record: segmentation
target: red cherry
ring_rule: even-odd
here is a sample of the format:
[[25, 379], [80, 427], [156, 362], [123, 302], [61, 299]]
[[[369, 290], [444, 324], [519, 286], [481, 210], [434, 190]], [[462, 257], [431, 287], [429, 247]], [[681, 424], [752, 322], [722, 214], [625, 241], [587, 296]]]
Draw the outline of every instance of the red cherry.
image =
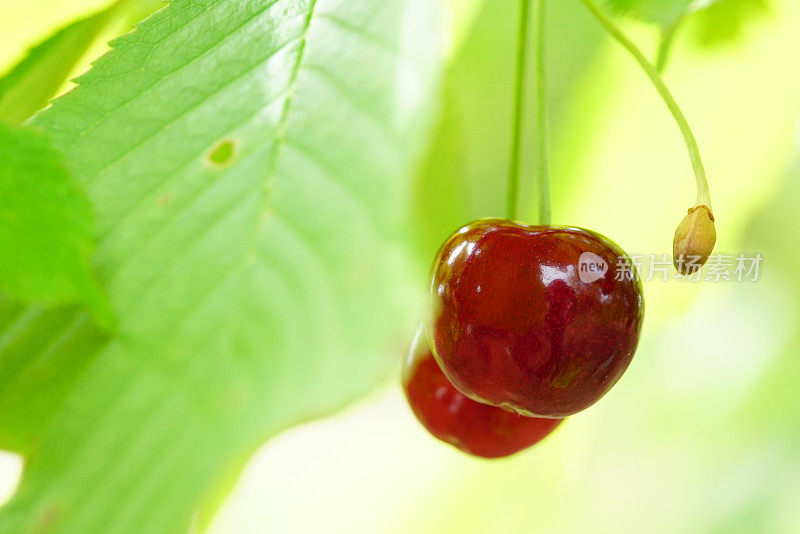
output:
[[643, 298], [640, 283], [632, 276], [618, 276], [620, 258], [627, 258], [617, 245], [597, 233], [577, 228], [527, 225], [496, 219], [474, 221], [456, 232], [444, 243], [435, 260], [431, 290], [434, 304], [430, 332], [440, 366], [453, 385], [470, 398], [487, 404], [506, 407], [528, 416], [561, 418], [580, 412], [598, 401], [619, 379], [628, 366], [636, 349], [643, 316]]
[[440, 369], [429, 348], [423, 332], [419, 332], [415, 339], [403, 370], [404, 391], [411, 407], [417, 418], [435, 437], [473, 455], [486, 458], [496, 458], [508, 456], [534, 445], [552, 432], [562, 420], [524, 417], [514, 412], [473, 401], [462, 394], [452, 386]]

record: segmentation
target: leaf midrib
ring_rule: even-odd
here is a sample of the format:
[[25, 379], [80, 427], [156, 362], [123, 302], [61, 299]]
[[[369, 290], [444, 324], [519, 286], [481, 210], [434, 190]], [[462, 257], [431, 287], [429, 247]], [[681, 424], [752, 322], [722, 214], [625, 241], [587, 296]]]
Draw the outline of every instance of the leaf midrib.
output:
[[275, 138], [271, 150], [267, 175], [262, 185], [261, 195], [259, 205], [259, 209], [248, 251], [243, 260], [250, 256], [255, 256], [255, 252], [263, 224], [261, 215], [268, 207], [269, 186], [276, 176], [278, 159], [281, 151], [286, 142], [288, 121], [295, 95], [300, 72], [307, 47], [308, 35], [315, 10], [318, 0], [310, 0], [308, 12], [300, 36], [300, 43], [295, 64], [292, 70], [286, 96], [280, 118], [277, 125]]

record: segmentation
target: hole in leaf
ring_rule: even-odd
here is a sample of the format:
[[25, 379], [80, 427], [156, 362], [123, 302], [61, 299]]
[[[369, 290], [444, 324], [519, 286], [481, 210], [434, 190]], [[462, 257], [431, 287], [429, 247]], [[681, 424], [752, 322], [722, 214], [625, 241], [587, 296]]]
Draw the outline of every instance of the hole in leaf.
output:
[[207, 158], [209, 164], [214, 167], [221, 167], [229, 165], [236, 155], [237, 149], [236, 143], [233, 140], [228, 139], [221, 141], [208, 153]]
[[19, 455], [8, 451], [0, 450], [0, 505], [4, 504], [11, 499], [17, 488], [22, 475], [23, 467], [23, 458]]

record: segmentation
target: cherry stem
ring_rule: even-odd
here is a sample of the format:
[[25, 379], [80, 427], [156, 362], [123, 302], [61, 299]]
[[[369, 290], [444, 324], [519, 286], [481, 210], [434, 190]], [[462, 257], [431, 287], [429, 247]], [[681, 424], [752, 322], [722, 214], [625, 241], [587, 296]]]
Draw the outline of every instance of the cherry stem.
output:
[[650, 79], [669, 109], [682, 133], [687, 147], [696, 178], [697, 190], [697, 205], [704, 205], [711, 211], [710, 193], [705, 171], [695, 137], [683, 113], [657, 70], [647, 59], [638, 47], [624, 35], [617, 25], [591, 0], [580, 0], [606, 29], [621, 45], [629, 51]]
[[536, 73], [537, 115], [538, 164], [539, 204], [539, 225], [549, 225], [551, 221], [550, 193], [548, 163], [547, 101], [546, 72], [546, 0], [536, 0], [536, 11], [537, 30], [536, 41]]
[[682, 17], [662, 28], [661, 37], [655, 64], [656, 69], [659, 73], [663, 73], [669, 60], [669, 57], [672, 50], [677, 32], [683, 19]]
[[524, 94], [524, 86], [526, 77], [527, 55], [527, 46], [529, 30], [530, 6], [530, 0], [520, 0], [520, 14], [517, 47], [514, 111], [513, 136], [512, 140], [507, 193], [507, 218], [512, 220], [516, 219], [521, 159], [521, 146]]

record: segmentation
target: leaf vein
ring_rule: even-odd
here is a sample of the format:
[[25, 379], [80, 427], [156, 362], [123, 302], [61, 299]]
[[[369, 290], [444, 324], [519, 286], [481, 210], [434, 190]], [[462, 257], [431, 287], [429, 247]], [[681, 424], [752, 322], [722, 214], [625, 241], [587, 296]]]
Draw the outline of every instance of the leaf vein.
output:
[[[170, 127], [193, 112], [199, 109], [220, 93], [230, 88], [250, 74], [267, 64], [273, 57], [290, 45], [297, 41], [299, 37], [294, 37], [281, 44], [273, 50], [261, 60], [246, 69], [235, 76], [223, 85], [214, 91], [209, 93], [194, 105], [188, 108], [166, 122], [154, 131], [145, 137], [97, 171], [93, 180], [89, 182], [90, 184], [100, 178], [102, 174], [109, 170], [111, 167], [135, 153], [135, 151], [156, 137]], [[282, 92], [271, 101], [264, 104], [264, 108], [268, 106], [286, 94]], [[251, 118], [256, 114], [252, 114], [247, 119]]]
[[306, 66], [307, 71], [318, 75], [319, 79], [324, 81], [346, 101], [354, 111], [368, 119], [388, 141], [386, 145], [393, 148], [399, 145], [399, 140], [390, 125], [380, 121], [371, 110], [360, 103], [362, 99], [353, 94], [353, 90], [348, 86], [339, 78], [321, 64], [311, 63]]

